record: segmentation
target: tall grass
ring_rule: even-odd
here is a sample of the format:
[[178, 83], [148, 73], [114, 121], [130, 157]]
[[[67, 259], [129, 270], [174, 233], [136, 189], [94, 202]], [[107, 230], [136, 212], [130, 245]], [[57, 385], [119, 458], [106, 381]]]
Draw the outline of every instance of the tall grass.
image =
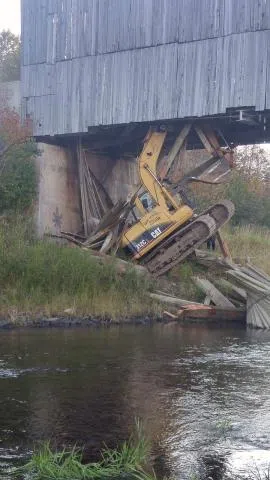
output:
[[125, 480], [154, 480], [155, 476], [146, 473], [145, 466], [149, 451], [147, 441], [139, 428], [136, 436], [132, 436], [129, 440], [123, 444], [119, 450], [114, 450], [106, 449], [102, 452], [100, 461], [93, 463], [83, 463], [83, 456], [81, 451], [76, 448], [70, 450], [65, 449], [60, 452], [54, 452], [48, 443], [44, 444], [42, 448], [34, 454], [29, 462], [24, 466], [15, 471], [15, 476], [22, 476], [30, 480]]
[[[75, 316], [89, 315], [112, 319], [159, 313], [163, 308], [149, 298], [148, 292], [152, 287], [148, 278], [137, 275], [132, 267], [124, 274], [118, 275], [113, 258], [109, 264], [101, 264], [86, 251], [61, 245], [51, 241], [38, 240], [35, 236], [32, 222], [18, 217], [15, 221], [0, 221], [0, 314], [15, 320], [22, 313], [33, 316], [56, 316], [65, 314], [65, 310]], [[224, 228], [223, 235], [227, 241], [234, 260], [243, 264], [247, 259], [270, 274], [270, 230], [252, 226]], [[194, 300], [198, 300], [198, 294], [191, 280], [197, 267], [192, 262], [187, 261], [169, 273], [168, 280], [176, 284], [174, 288], [177, 295]]]
[[231, 254], [234, 260], [244, 264], [247, 260], [261, 268], [269, 274], [270, 274], [270, 229], [249, 225], [236, 227], [224, 228], [223, 235], [229, 246]]
[[51, 315], [63, 313], [65, 309], [70, 309], [76, 314], [86, 314], [115, 317], [144, 314], [152, 311], [152, 305], [147, 293], [150, 287], [148, 280], [136, 274], [132, 267], [124, 274], [118, 275], [113, 259], [111, 263], [104, 265], [100, 264], [86, 251], [57, 244], [50, 241], [40, 241], [34, 238], [31, 222], [18, 221], [0, 225], [0, 312], [4, 314], [11, 311], [38, 313]]

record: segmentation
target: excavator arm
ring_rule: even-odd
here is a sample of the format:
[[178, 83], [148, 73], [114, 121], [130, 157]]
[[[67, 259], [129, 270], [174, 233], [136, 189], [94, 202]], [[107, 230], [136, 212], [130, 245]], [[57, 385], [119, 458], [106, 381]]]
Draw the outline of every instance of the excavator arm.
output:
[[[157, 162], [166, 137], [166, 132], [153, 132], [150, 130], [147, 135], [143, 149], [139, 157], [138, 165], [141, 182], [142, 184], [149, 193], [157, 205], [166, 210], [168, 205], [176, 209], [179, 208], [173, 197], [161, 183], [158, 178], [157, 173]], [[142, 204], [136, 200], [136, 205], [142, 213]]]

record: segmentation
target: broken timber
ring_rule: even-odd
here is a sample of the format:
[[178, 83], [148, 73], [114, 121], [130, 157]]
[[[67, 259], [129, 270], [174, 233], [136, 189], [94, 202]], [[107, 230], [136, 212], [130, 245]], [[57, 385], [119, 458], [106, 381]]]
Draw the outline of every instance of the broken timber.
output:
[[233, 303], [214, 286], [209, 280], [196, 277], [194, 280], [196, 284], [211, 300], [215, 305], [220, 307], [227, 308], [235, 309], [235, 307]]
[[214, 321], [216, 322], [221, 321], [245, 322], [246, 314], [246, 308], [225, 307], [213, 306], [201, 304], [170, 296], [165, 293], [160, 294], [154, 293], [149, 293], [150, 297], [154, 300], [176, 307], [182, 307], [175, 312], [169, 312], [165, 310], [163, 313], [166, 316], [175, 320], [199, 320]]
[[228, 273], [247, 293], [247, 325], [257, 328], [263, 328], [270, 329], [270, 277], [266, 274], [252, 265], [248, 265], [247, 267], [238, 267], [229, 271]]
[[181, 320], [203, 320], [219, 322], [219, 321], [232, 322], [230, 321], [245, 323], [246, 317], [246, 308], [239, 309], [233, 308], [225, 308], [213, 306], [200, 305], [202, 306], [196, 306], [196, 308], [189, 306], [185, 307], [178, 312]]
[[[161, 294], [151, 293], [149, 295], [152, 299], [168, 304], [181, 307], [184, 305], [190, 305], [190, 304], [194, 305], [194, 302], [192, 302], [165, 294]], [[199, 304], [198, 304], [196, 305], [201, 305]]]

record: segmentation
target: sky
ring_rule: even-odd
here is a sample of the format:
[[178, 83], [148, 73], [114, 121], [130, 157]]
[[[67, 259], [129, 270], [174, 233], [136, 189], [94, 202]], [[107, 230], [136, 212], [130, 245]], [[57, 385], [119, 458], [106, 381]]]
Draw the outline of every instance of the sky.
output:
[[20, 0], [0, 0], [0, 31], [9, 29], [16, 34], [20, 34]]

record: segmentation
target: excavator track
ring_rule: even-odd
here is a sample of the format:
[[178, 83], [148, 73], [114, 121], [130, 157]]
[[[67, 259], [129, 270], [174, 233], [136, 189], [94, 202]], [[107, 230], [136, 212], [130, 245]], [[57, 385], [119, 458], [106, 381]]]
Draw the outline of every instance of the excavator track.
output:
[[225, 200], [214, 205], [208, 209], [191, 222], [185, 227], [177, 231], [171, 236], [165, 240], [142, 259], [141, 263], [156, 277], [160, 276], [172, 268], [193, 252], [197, 248], [205, 242], [223, 225], [231, 218], [234, 213], [234, 206], [232, 202]]

